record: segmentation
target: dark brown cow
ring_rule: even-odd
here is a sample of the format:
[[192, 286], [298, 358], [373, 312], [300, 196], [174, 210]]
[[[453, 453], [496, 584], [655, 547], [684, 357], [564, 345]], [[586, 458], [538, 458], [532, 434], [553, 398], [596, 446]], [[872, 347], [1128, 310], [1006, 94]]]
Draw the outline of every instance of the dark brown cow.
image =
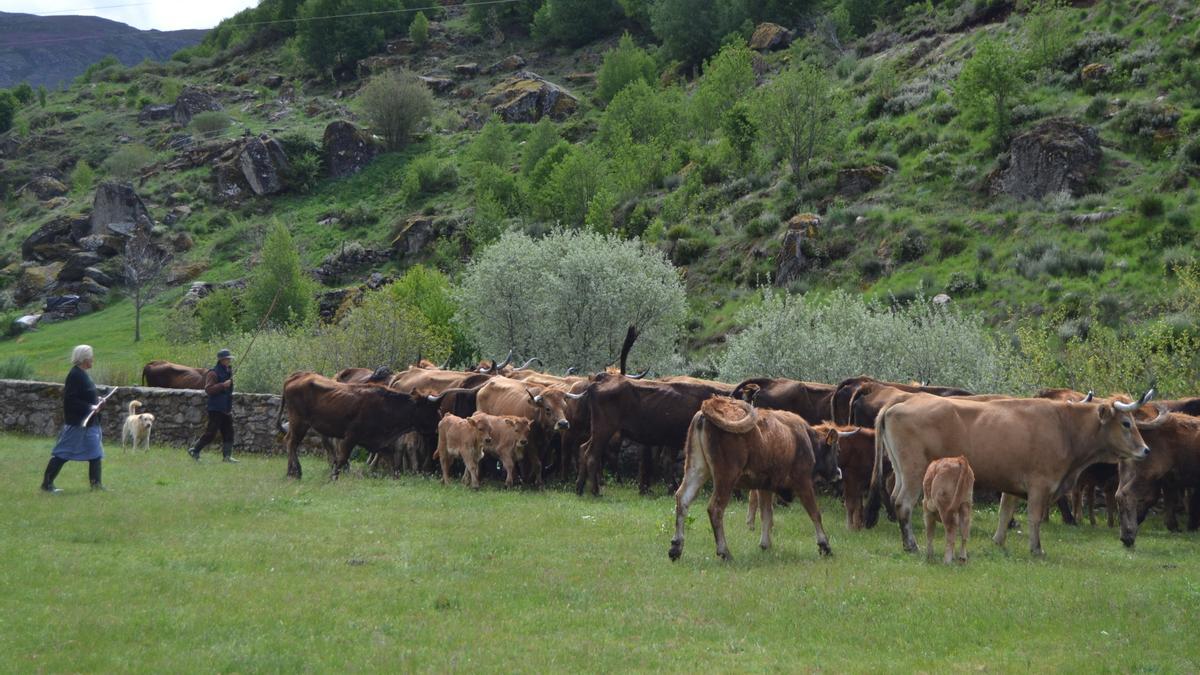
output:
[[334, 379], [339, 382], [346, 383], [378, 383], [385, 384], [389, 382], [394, 375], [390, 369], [384, 366], [374, 369], [353, 367], [344, 369], [335, 374]]
[[[866, 376], [859, 376], [844, 380], [838, 384], [831, 398], [830, 405], [831, 412], [830, 421], [839, 424], [851, 424], [851, 405], [854, 399], [866, 393], [862, 388], [876, 385], [889, 386], [909, 392], [919, 392], [931, 394], [938, 396], [968, 396], [972, 393], [962, 389], [950, 387], [918, 385], [883, 381]], [[873, 418], [868, 421], [857, 421], [862, 425], [873, 426], [874, 422]]]
[[853, 427], [840, 427], [830, 424], [815, 426], [817, 432], [824, 435], [826, 441], [836, 447], [838, 464], [842, 474], [842, 490], [847, 519], [847, 527], [851, 530], [861, 530], [864, 526], [864, 501], [868, 496], [875, 455], [875, 434], [873, 429]]
[[148, 362], [144, 367], [142, 373], [142, 382], [143, 386], [173, 389], [203, 389], [208, 368], [196, 368], [160, 360]]
[[684, 478], [676, 494], [676, 526], [669, 553], [670, 560], [678, 560], [682, 553], [688, 508], [703, 486], [712, 480], [713, 490], [708, 509], [718, 556], [725, 560], [732, 560], [724, 535], [723, 516], [734, 489], [760, 490], [759, 506], [762, 510], [762, 530], [760, 548], [770, 548], [774, 493], [794, 493], [808, 513], [814, 524], [819, 552], [825, 556], [831, 552], [814, 491], [814, 474], [835, 482], [840, 476], [835, 450], [799, 416], [791, 412], [755, 408], [746, 402], [721, 396], [715, 396], [703, 402], [687, 429]]
[[1186, 399], [1178, 399], [1161, 401], [1160, 403], [1167, 411], [1200, 417], [1200, 398], [1188, 398]]
[[[1166, 422], [1157, 428], [1142, 430], [1143, 438], [1152, 450], [1149, 457], [1139, 462], [1122, 462], [1119, 469], [1120, 481], [1116, 496], [1120, 514], [1121, 541], [1128, 547], [1134, 546], [1139, 524], [1162, 489], [1173, 502], [1183, 489], [1200, 487], [1200, 418], [1171, 412]], [[1194, 497], [1189, 514], [1188, 530], [1200, 528], [1200, 512]], [[1165, 510], [1173, 515], [1175, 504], [1168, 503]]]
[[702, 402], [713, 395], [728, 396], [733, 389], [689, 382], [673, 382], [643, 381], [604, 372], [596, 375], [594, 381], [581, 393], [570, 393], [569, 398], [586, 401], [592, 431], [582, 447], [576, 486], [577, 493], [581, 496], [590, 478], [593, 495], [599, 495], [604, 453], [617, 434], [628, 440], [650, 446], [664, 446], [673, 450], [683, 447], [692, 417], [699, 409]]
[[836, 389], [834, 385], [794, 380], [785, 378], [755, 378], [742, 381], [736, 386], [731, 394], [733, 398], [748, 400], [753, 396], [753, 403], [758, 407], [790, 411], [801, 416], [811, 425], [817, 425], [831, 419], [831, 402]]
[[1097, 489], [1101, 489], [1105, 496], [1104, 502], [1107, 515], [1107, 526], [1111, 528], [1115, 525], [1117, 509], [1115, 496], [1119, 482], [1118, 465], [1110, 463], [1097, 463], [1090, 466], [1081, 473], [1076, 485], [1070, 493], [1072, 509], [1077, 518], [1082, 518], [1085, 509], [1090, 525], [1095, 526], [1095, 494]]
[[[297, 449], [310, 428], [327, 437], [339, 439], [336, 454], [331, 460], [331, 475], [334, 480], [347, 465], [351, 451], [359, 444], [371, 452], [393, 454], [393, 466], [400, 464], [395, 455], [395, 440], [406, 431], [413, 430], [427, 434], [435, 434], [439, 418], [437, 405], [416, 392], [402, 393], [377, 384], [344, 384], [312, 372], [297, 372], [288, 377], [284, 384], [278, 422], [280, 430], [287, 433], [288, 477], [299, 479], [302, 475]], [[286, 426], [281, 419], [286, 412], [288, 419]]]
[[[1009, 399], [983, 402], [920, 394], [886, 408], [877, 419], [877, 469], [885, 452], [895, 466], [896, 484], [892, 492], [905, 550], [917, 550], [909, 519], [921, 490], [921, 482], [928, 464], [935, 459], [964, 455], [973, 468], [979, 488], [1003, 492], [995, 542], [1003, 546], [1019, 496], [1028, 499], [1030, 553], [1041, 556], [1040, 525], [1050, 504], [1077, 480], [1079, 473], [1095, 462], [1142, 458], [1150, 452], [1131, 413], [1149, 398], [1145, 397], [1138, 403], [1076, 403], [1037, 399]], [[880, 489], [879, 472], [873, 472], [873, 489]], [[1148, 425], [1161, 423], [1164, 415]]]

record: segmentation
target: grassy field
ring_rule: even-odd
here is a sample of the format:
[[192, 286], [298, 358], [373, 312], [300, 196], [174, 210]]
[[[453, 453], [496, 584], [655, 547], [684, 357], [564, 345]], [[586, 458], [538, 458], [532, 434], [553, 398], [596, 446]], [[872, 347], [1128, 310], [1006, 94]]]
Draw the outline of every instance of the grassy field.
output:
[[[1046, 560], [1031, 560], [1019, 536], [1006, 554], [985, 536], [996, 520], [995, 509], [978, 511], [970, 563], [948, 568], [901, 552], [894, 524], [863, 533], [847, 533], [840, 504], [822, 500], [834, 557], [818, 559], [810, 522], [799, 507], [777, 511], [775, 549], [764, 554], [744, 525], [745, 505], [735, 505], [728, 517], [733, 563], [716, 560], [703, 503], [695, 506], [682, 561], [667, 560], [674, 501], [664, 496], [645, 499], [614, 485], [599, 501], [556, 490], [473, 493], [425, 478], [286, 481], [282, 457], [248, 457], [235, 467], [210, 460], [195, 466], [178, 450], [154, 448], [149, 454], [128, 454], [112, 446], [104, 472], [110, 493], [89, 493], [83, 464], [69, 464], [57, 482], [67, 493], [55, 498], [36, 491], [51, 442], [47, 439], [0, 435], [0, 533], [0, 651], [5, 671], [538, 671], [765, 671], [1196, 671], [1200, 666], [1196, 608], [1200, 600], [1200, 540], [1148, 523], [1132, 553], [1120, 545], [1113, 530], [1052, 524], [1043, 531]], [[309, 476], [320, 475], [320, 460], [308, 458]]]

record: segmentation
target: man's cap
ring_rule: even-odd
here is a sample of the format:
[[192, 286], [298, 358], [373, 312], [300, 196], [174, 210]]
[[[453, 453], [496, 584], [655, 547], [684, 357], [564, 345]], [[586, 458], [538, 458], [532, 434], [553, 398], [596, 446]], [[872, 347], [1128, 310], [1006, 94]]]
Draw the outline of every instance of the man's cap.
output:
[[232, 352], [228, 349], [221, 349], [217, 354], [217, 358], [220, 359], [228, 358], [232, 358]]

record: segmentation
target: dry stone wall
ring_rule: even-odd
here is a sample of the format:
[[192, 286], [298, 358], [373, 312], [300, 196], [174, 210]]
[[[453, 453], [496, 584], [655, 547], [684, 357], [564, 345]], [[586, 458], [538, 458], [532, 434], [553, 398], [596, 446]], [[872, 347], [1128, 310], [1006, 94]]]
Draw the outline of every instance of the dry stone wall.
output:
[[[109, 399], [102, 416], [103, 434], [109, 451], [119, 446], [121, 429], [126, 416], [129, 402], [136, 399], [144, 403], [142, 411], [154, 414], [156, 418], [151, 443], [184, 448], [194, 442], [203, 431], [206, 419], [206, 395], [199, 390], [179, 390], [144, 387], [122, 387]], [[0, 426], [3, 430], [46, 436], [57, 436], [62, 426], [62, 384], [11, 380], [0, 380]], [[235, 452], [269, 454], [285, 452], [277, 432], [276, 420], [281, 402], [280, 397], [272, 395], [234, 393]], [[304, 446], [305, 451], [323, 453], [317, 436], [310, 432]], [[220, 437], [207, 450], [219, 453]], [[108, 392], [108, 387], [100, 386], [101, 396]]]

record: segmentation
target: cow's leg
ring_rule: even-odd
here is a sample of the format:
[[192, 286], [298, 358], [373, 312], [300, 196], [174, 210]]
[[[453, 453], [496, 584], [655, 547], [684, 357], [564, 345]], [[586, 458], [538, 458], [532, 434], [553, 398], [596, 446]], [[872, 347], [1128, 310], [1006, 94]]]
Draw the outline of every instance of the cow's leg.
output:
[[331, 471], [331, 480], [337, 480], [341, 472], [349, 469], [349, 457], [356, 444], [356, 441], [352, 433], [347, 433], [346, 437], [341, 439], [337, 445], [337, 453], [332, 464]]
[[[1072, 511], [1071, 503], [1067, 495], [1063, 495], [1056, 501], [1062, 515], [1064, 524], [1074, 526], [1079, 524], [1076, 518], [1078, 511]], [[1049, 520], [1049, 514], [1047, 513], [1045, 520]]]
[[653, 470], [652, 464], [653, 460], [653, 446], [642, 444], [639, 454], [638, 469], [638, 474], [637, 478], [639, 495], [643, 496], [649, 494], [651, 477]]
[[599, 496], [604, 454], [616, 430], [599, 428], [593, 425], [593, 431], [590, 439], [581, 446], [581, 452], [580, 467], [576, 485], [576, 491], [578, 495], [582, 495], [588, 479], [592, 481], [592, 492], [594, 496]]
[[477, 490], [480, 488], [479, 473], [480, 472], [479, 463], [480, 456], [474, 448], [468, 448], [463, 455], [465, 470], [465, 475], [470, 476], [470, 485], [473, 490]]
[[1193, 488], [1189, 490], [1187, 502], [1188, 508], [1188, 522], [1187, 527], [1188, 531], [1194, 531], [1200, 528], [1200, 489]]
[[1040, 528], [1050, 506], [1048, 491], [1037, 488], [1030, 488], [1027, 500], [1027, 506], [1029, 526], [1029, 538], [1031, 555], [1040, 557], [1044, 555], [1040, 541]]
[[1103, 487], [1105, 498], [1105, 504], [1107, 519], [1107, 526], [1110, 528], [1114, 527], [1115, 518], [1118, 514], [1118, 510], [1116, 498], [1116, 492], [1118, 484], [1115, 478], [1106, 482]]
[[759, 503], [759, 492], [756, 490], [750, 490], [748, 496], [748, 504], [747, 525], [752, 531], [755, 526], [755, 518]]
[[450, 485], [450, 469], [452, 461], [446, 441], [442, 437], [439, 441], [437, 453], [442, 472], [442, 481], [444, 485]]
[[943, 525], [946, 532], [946, 545], [943, 560], [944, 564], [952, 564], [954, 560], [954, 554], [959, 524], [957, 515], [957, 509], [951, 509], [942, 515]]
[[1095, 487], [1088, 484], [1080, 484], [1074, 493], [1074, 498], [1076, 509], [1081, 515], [1085, 510], [1089, 523], [1093, 528], [1096, 524], [1095, 517]]
[[531, 465], [533, 477], [533, 484], [537, 489], [541, 489], [544, 487], [542, 471], [543, 466], [539, 454], [535, 451], [528, 454]]
[[[811, 478], [807, 478], [796, 487], [795, 494], [800, 500], [814, 525], [817, 545], [821, 555], [831, 555], [831, 550], [826, 533], [823, 528], [819, 506], [815, 495]], [[763, 495], [764, 499], [774, 500], [774, 494], [768, 493]]]
[[[716, 554], [725, 561], [732, 561], [732, 556], [728, 549], [723, 523], [723, 516], [732, 495], [733, 485], [714, 477], [714, 487], [712, 496], [709, 503], [708, 510], [711, 526], [713, 530], [716, 546]], [[764, 500], [768, 496], [764, 494]]]
[[669, 550], [669, 556], [672, 561], [678, 560], [682, 553], [684, 542], [684, 528], [686, 521], [688, 509], [701, 489], [708, 480], [710, 475], [709, 469], [699, 448], [697, 446], [688, 458], [685, 468], [684, 478], [675, 494], [676, 504], [676, 521], [675, 534]]
[[933, 557], [933, 538], [937, 519], [935, 512], [930, 510], [927, 506], [923, 507], [926, 547], [926, 556], [927, 560], [932, 561]]
[[1164, 516], [1164, 522], [1167, 528], [1171, 532], [1178, 532], [1180, 529], [1177, 514], [1180, 502], [1179, 495], [1179, 489], [1173, 486], [1168, 486], [1163, 489]]
[[967, 547], [970, 532], [972, 517], [972, 504], [969, 502], [965, 502], [960, 506], [961, 512], [959, 522], [959, 529], [962, 549], [961, 551], [960, 560], [965, 562], [968, 558]]
[[922, 486], [922, 478], [926, 467], [919, 464], [901, 468], [894, 464], [895, 469], [896, 483], [893, 493], [895, 503], [897, 520], [899, 524], [903, 546], [906, 551], [915, 552], [919, 550], [912, 529], [911, 518], [912, 512], [919, 499]]
[[500, 452], [500, 460], [506, 474], [505, 483], [505, 488], [512, 488], [514, 480], [515, 464], [513, 456], [511, 452]]
[[773, 526], [773, 511], [775, 496], [772, 491], [760, 491], [760, 501], [762, 528], [760, 539], [760, 548], [765, 551], [769, 549], [771, 545], [771, 533]]
[[302, 475], [301, 465], [298, 458], [298, 448], [305, 436], [308, 430], [308, 425], [293, 418], [289, 418], [289, 430], [286, 438], [288, 457], [288, 462], [287, 477], [290, 478], [300, 479]]
[[992, 540], [997, 544], [1001, 546], [1005, 545], [1008, 528], [1016, 509], [1018, 498], [1007, 493], [1003, 493], [1001, 496], [998, 523], [996, 532]]

